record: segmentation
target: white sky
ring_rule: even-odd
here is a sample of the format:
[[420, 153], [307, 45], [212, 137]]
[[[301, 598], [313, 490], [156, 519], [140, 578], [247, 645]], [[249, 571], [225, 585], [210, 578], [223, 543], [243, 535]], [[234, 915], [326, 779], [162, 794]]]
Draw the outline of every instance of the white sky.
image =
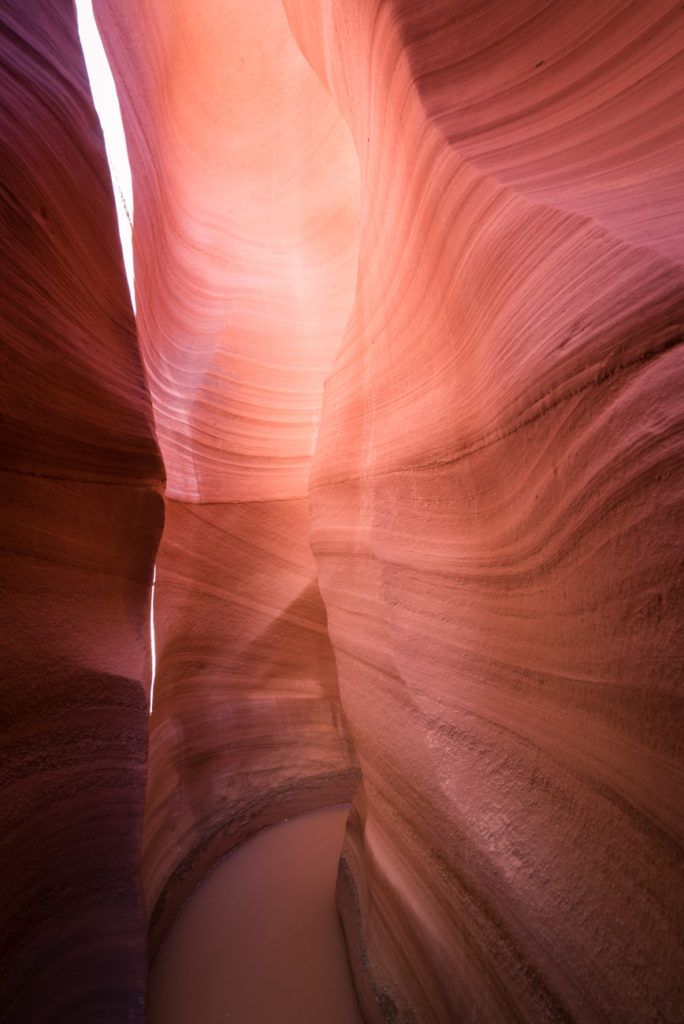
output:
[[91, 0], [75, 0], [79, 33], [84, 54], [94, 102], [102, 127], [115, 198], [124, 264], [134, 310], [135, 306], [134, 276], [132, 242], [133, 198], [131, 175], [120, 107], [113, 78], [95, 20]]
[[[124, 264], [133, 307], [135, 311], [135, 297], [132, 240], [133, 198], [131, 174], [119, 102], [114, 81], [93, 13], [92, 0], [75, 0], [80, 38], [83, 50], [95, 106], [101, 123], [113, 186]], [[156, 575], [155, 567], [150, 599], [150, 642], [151, 664], [150, 714], [153, 706], [156, 659], [154, 621], [154, 590]]]
[[150, 686], [149, 709], [152, 714], [154, 698], [154, 689], [156, 670], [156, 643], [154, 623], [154, 598], [156, 579], [156, 564], [153, 571], [153, 578], [150, 599], [150, 643], [151, 665], [151, 681]]

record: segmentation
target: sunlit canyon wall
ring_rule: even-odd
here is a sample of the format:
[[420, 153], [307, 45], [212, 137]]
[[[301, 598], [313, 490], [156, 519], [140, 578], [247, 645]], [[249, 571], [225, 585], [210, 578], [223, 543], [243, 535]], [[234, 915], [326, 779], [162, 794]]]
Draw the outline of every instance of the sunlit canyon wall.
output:
[[0, 637], [2, 668], [0, 703], [0, 1019], [8, 1024], [144, 1021], [146, 922], [139, 880], [148, 716], [146, 689], [150, 679], [148, 617], [153, 561], [163, 521], [162, 471], [121, 259], [111, 187], [100, 128], [92, 103], [71, 4], [4, 3], [0, 17], [0, 201], [3, 256], [0, 283], [2, 354], [0, 485]]
[[[188, 891], [220, 856], [269, 821], [355, 795], [337, 889], [358, 992], [368, 1022], [681, 1022], [684, 1003], [682, 644], [682, 423], [684, 11], [674, 2], [292, 1], [99, 0], [96, 9], [122, 98], [134, 178], [138, 338], [168, 477], [166, 526], [157, 562], [157, 663], [141, 868], [153, 954]], [[161, 472], [115, 242], [111, 196], [70, 19], [47, 6], [32, 20], [17, 3], [3, 48], [12, 72], [6, 212], [16, 255], [5, 321], [11, 359], [1, 402], [8, 409], [6, 631], [18, 639], [10, 652], [3, 768], [10, 783], [2, 844], [13, 947], [1, 983], [18, 1020], [69, 1020], [69, 1012], [36, 1002], [40, 988], [81, 993], [86, 1019], [123, 1020], [141, 995], [142, 918], [136, 886], [144, 762], [145, 605], [161, 514], [157, 493]], [[42, 970], [34, 987], [22, 961]]]
[[346, 714], [363, 773], [345, 848], [339, 896], [367, 1018], [397, 1021], [677, 1021], [684, 1011], [682, 828], [682, 422], [684, 11], [674, 3], [322, 2], [286, 0], [294, 32], [351, 127], [360, 159], [363, 194], [357, 291], [348, 329], [328, 380], [310, 489], [311, 533]]
[[[169, 476], [169, 524], [159, 561], [160, 664], [153, 730], [144, 870], [155, 932], [203, 865], [252, 826], [253, 804], [277, 814], [278, 786], [328, 773], [339, 725], [304, 683], [333, 694], [336, 684], [323, 624], [326, 617], [344, 709], [363, 773], [346, 844], [339, 891], [357, 982], [369, 1020], [675, 1020], [681, 1005], [681, 730], [679, 606], [681, 570], [682, 16], [676, 4], [606, 5], [288, 2], [284, 5], [294, 37], [330, 95], [317, 89], [287, 33], [278, 4], [180, 5], [171, 19], [161, 3], [99, 9], [125, 103], [140, 221], [136, 228], [141, 334]], [[322, 382], [332, 358], [309, 492], [305, 498]], [[312, 671], [312, 634], [319, 637], [326, 670]], [[306, 548], [313, 544], [324, 613]]]
[[138, 326], [168, 478], [166, 526], [158, 558], [155, 603], [157, 657], [142, 870], [151, 923], [152, 955], [184, 897], [216, 860], [259, 828], [300, 811], [351, 800], [359, 780], [339, 707], [336, 669], [309, 539], [307, 488], [325, 379], [344, 332], [354, 295], [359, 216], [358, 164], [350, 133], [335, 103], [297, 47], [279, 0], [198, 4], [117, 0], [96, 7], [122, 100], [135, 190], [135, 244]]

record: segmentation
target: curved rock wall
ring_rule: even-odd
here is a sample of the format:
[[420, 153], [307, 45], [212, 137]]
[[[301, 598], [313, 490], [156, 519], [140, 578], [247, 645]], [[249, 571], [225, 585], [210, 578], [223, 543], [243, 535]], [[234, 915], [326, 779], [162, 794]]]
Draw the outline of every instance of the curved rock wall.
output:
[[180, 904], [194, 886], [226, 852], [263, 827], [309, 809], [349, 801], [359, 781], [340, 711], [335, 664], [308, 538], [308, 517], [305, 499], [287, 501], [204, 504], [168, 502], [165, 531], [157, 566], [155, 613], [158, 659], [150, 739], [149, 782], [142, 867], [150, 911], [152, 950], [156, 948]]
[[254, 8], [237, 0], [221, 3], [177, 2], [171, 15], [164, 0], [119, 0], [97, 6], [97, 15], [120, 91], [136, 197], [135, 235], [137, 320], [168, 477], [167, 495], [174, 500], [193, 503], [254, 501], [305, 497], [320, 411], [322, 386], [345, 327], [353, 295], [358, 234], [358, 167], [350, 133], [331, 99], [295, 45], [279, 0], [267, 0]]
[[349, 326], [328, 381], [310, 491], [312, 535], [343, 701], [363, 775], [347, 839], [338, 889], [359, 989], [369, 1021], [678, 1021], [684, 1004], [682, 805], [682, 394], [682, 161], [682, 11], [672, 3], [598, 5], [335, 2], [286, 0], [293, 31], [350, 124], [360, 157], [363, 188], [357, 292]]
[[[154, 949], [190, 888], [218, 857], [265, 823], [351, 795], [356, 778], [346, 719], [362, 772], [340, 872], [339, 897], [359, 992], [368, 1021], [679, 1021], [684, 971], [682, 884], [682, 363], [682, 10], [672, 2], [594, 4], [285, 0], [252, 4], [116, 0], [98, 9], [121, 90], [136, 191], [136, 265], [140, 339], [169, 479], [168, 525], [158, 560], [158, 655], [142, 865]], [[71, 20], [57, 8], [14, 5], [4, 17], [3, 72], [12, 116], [4, 133], [7, 234], [12, 252], [4, 324], [13, 361], [6, 375], [6, 610], [12, 674], [5, 689], [4, 905], [14, 954], [1, 984], [14, 1020], [70, 1019], [77, 1011], [100, 1021], [140, 1015], [142, 919], [135, 877], [144, 757], [145, 620], [150, 568], [160, 523], [160, 470], [116, 245], [109, 184]], [[40, 835], [39, 855], [17, 858]]]
[[256, 830], [289, 814], [352, 798], [357, 778], [338, 704], [336, 672], [308, 538], [307, 484], [320, 413], [323, 382], [343, 333], [353, 298], [358, 240], [358, 163], [347, 124], [293, 40], [280, 1], [201, 3], [187, 0], [170, 7], [161, 0], [119, 0], [98, 5], [97, 13], [122, 99], [134, 183], [137, 320], [168, 477], [168, 520], [158, 559], [155, 599], [158, 662], [151, 730], [149, 783], [142, 868], [154, 949], [187, 892], [217, 859]]
[[0, 960], [0, 1016], [10, 1024], [68, 1021], [144, 1021], [145, 926], [139, 879], [146, 757], [150, 581], [163, 517], [161, 466], [121, 259], [111, 187], [99, 124], [93, 107], [71, 4], [4, 3], [0, 21], [0, 205], [4, 254], [0, 290], [3, 357], [0, 396], [3, 442], [0, 458], [0, 603], [3, 680], [0, 689]]

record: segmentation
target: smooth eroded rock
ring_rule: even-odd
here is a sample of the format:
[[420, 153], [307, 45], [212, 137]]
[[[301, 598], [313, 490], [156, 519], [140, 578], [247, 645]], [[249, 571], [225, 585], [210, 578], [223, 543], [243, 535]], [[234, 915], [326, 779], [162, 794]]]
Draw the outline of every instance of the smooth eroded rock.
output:
[[0, 918], [0, 1017], [9, 1024], [77, 1021], [136, 1022], [144, 1020], [146, 935], [139, 875], [146, 761], [150, 581], [163, 518], [162, 470], [119, 249], [112, 193], [100, 129], [92, 102], [71, 5], [9, 3], [0, 17], [0, 161], [3, 258], [0, 298], [3, 350], [1, 401], [3, 443], [0, 465], [0, 553], [3, 681], [0, 690]]

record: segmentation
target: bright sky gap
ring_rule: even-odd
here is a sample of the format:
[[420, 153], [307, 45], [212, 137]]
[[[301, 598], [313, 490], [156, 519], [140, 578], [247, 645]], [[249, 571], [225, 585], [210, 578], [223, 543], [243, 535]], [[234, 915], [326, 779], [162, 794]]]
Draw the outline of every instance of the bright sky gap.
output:
[[135, 310], [134, 274], [132, 241], [133, 201], [132, 180], [120, 107], [113, 77], [96, 23], [91, 0], [76, 0], [76, 6], [79, 32], [95, 107], [99, 117], [103, 133], [114, 193], [124, 265], [129, 286], [132, 305]]
[[156, 643], [154, 623], [154, 601], [156, 578], [156, 564], [153, 571], [153, 578], [150, 599], [150, 640], [151, 662], [151, 671], [150, 694], [149, 706], [151, 715], [153, 709], [154, 689], [156, 670]]
[[[120, 106], [113, 77], [95, 19], [91, 0], [75, 0], [79, 33], [95, 107], [101, 124], [112, 182], [124, 265], [133, 307], [135, 311], [135, 295], [132, 239], [133, 207], [132, 180]], [[154, 620], [154, 591], [156, 576], [155, 566], [150, 599], [150, 646], [151, 658], [150, 713], [153, 707], [156, 655]]]

